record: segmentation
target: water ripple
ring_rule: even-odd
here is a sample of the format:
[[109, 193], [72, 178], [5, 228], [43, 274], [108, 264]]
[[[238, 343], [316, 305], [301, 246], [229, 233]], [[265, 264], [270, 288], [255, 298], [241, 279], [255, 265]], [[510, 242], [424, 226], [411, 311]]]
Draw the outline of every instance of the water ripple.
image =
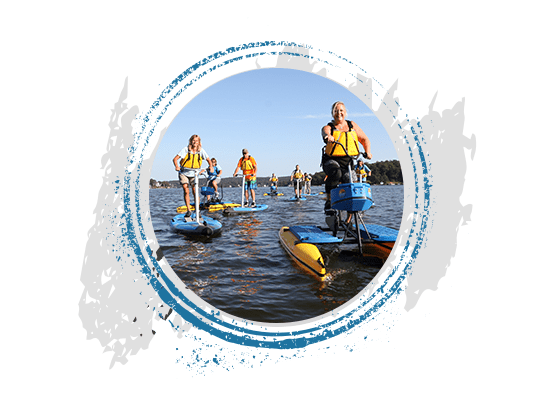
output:
[[[356, 255], [345, 245], [328, 245], [320, 248], [330, 274], [326, 280], [322, 281], [302, 270], [289, 256], [279, 243], [278, 232], [281, 227], [302, 224], [325, 225], [323, 211], [324, 195], [309, 197], [304, 202], [291, 202], [287, 200], [294, 194], [290, 187], [279, 188], [286, 195], [279, 197], [263, 197], [264, 187], [257, 191], [257, 202], [269, 204], [268, 210], [251, 214], [225, 216], [220, 212], [206, 213], [223, 223], [222, 232], [212, 238], [192, 239], [172, 231], [169, 225], [171, 218], [175, 216], [177, 207], [183, 205], [183, 195], [180, 189], [150, 189], [150, 202], [151, 220], [158, 242], [166, 259], [177, 275], [188, 288], [217, 309], [238, 317], [260, 322], [292, 322], [304, 320], [324, 314], [347, 302], [372, 281], [381, 268], [381, 259], [364, 259]], [[376, 207], [364, 213], [364, 223], [375, 223], [399, 230], [403, 209], [403, 186], [372, 186]], [[240, 188], [224, 189], [225, 200], [240, 202]]]

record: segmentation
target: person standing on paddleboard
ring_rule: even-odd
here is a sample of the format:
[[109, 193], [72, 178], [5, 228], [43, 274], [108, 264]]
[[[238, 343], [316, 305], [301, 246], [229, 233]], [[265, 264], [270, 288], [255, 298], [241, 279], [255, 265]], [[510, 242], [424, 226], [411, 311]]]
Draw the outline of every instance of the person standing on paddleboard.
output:
[[249, 202], [249, 191], [251, 192], [252, 202], [251, 207], [256, 207], [255, 191], [257, 188], [257, 165], [255, 159], [249, 155], [247, 149], [243, 149], [242, 152], [243, 155], [240, 159], [234, 172], [233, 177], [237, 174], [239, 170], [242, 170], [245, 177], [245, 184], [244, 191], [247, 205]]
[[202, 147], [201, 142], [201, 138], [195, 134], [190, 137], [188, 146], [185, 147], [174, 157], [173, 162], [178, 175], [179, 181], [183, 188], [184, 192], [184, 200], [188, 210], [185, 214], [185, 217], [191, 217], [190, 206], [189, 186], [192, 186], [192, 192], [195, 196], [195, 174], [198, 169], [200, 173], [204, 171], [201, 166], [204, 159], [208, 162], [210, 171], [213, 171], [213, 165], [208, 155]]
[[307, 194], [311, 194], [311, 183], [312, 177], [310, 174], [306, 173], [304, 173], [304, 193]]
[[207, 186], [212, 187], [215, 192], [215, 199], [217, 202], [219, 198], [218, 185], [221, 180], [220, 176], [222, 169], [217, 163], [216, 158], [211, 158], [211, 161], [213, 168], [208, 168], [208, 179]]
[[[345, 119], [347, 115], [347, 111], [343, 102], [337, 101], [332, 106], [331, 112], [333, 120], [321, 129], [322, 139], [326, 145], [322, 154], [322, 167], [327, 177], [325, 186], [326, 194], [326, 202], [324, 207], [324, 211], [331, 209], [331, 191], [342, 183], [348, 183], [352, 181], [349, 175], [349, 167], [359, 154], [359, 148], [358, 143], [362, 144], [365, 152], [363, 156], [367, 159], [372, 158], [370, 141], [361, 128], [354, 122]], [[341, 146], [335, 142], [341, 143], [344, 147]]]
[[294, 178], [294, 187], [295, 195], [296, 199], [301, 197], [301, 193], [302, 187], [301, 183], [303, 180], [304, 175], [300, 169], [299, 165], [297, 164], [294, 171], [292, 173], [290, 179], [292, 183]]

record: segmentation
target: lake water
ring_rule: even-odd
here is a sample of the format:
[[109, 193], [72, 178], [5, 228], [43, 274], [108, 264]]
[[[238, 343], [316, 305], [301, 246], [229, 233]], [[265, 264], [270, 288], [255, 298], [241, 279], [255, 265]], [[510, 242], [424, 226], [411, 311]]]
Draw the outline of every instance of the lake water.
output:
[[[212, 306], [234, 316], [259, 322], [291, 322], [304, 320], [322, 315], [347, 302], [372, 281], [383, 265], [377, 258], [363, 258], [346, 251], [354, 250], [356, 246], [342, 245], [319, 246], [331, 277], [323, 281], [305, 271], [293, 261], [281, 245], [278, 234], [280, 227], [311, 224], [325, 226], [324, 212], [325, 194], [309, 197], [306, 201], [292, 202], [287, 200], [295, 195], [292, 187], [281, 187], [277, 189], [285, 196], [273, 197], [263, 196], [269, 187], [259, 187], [256, 196], [257, 204], [268, 204], [268, 209], [260, 212], [227, 216], [220, 211], [202, 213], [219, 220], [223, 225], [221, 233], [209, 239], [193, 239], [172, 231], [169, 224], [178, 207], [184, 205], [182, 189], [151, 189], [149, 193], [152, 224], [159, 244], [167, 261], [186, 286]], [[364, 222], [382, 225], [398, 230], [403, 212], [404, 186], [371, 186], [376, 207], [364, 213]], [[241, 188], [223, 188], [224, 200], [241, 203]], [[323, 191], [323, 187], [314, 187], [312, 193]]]

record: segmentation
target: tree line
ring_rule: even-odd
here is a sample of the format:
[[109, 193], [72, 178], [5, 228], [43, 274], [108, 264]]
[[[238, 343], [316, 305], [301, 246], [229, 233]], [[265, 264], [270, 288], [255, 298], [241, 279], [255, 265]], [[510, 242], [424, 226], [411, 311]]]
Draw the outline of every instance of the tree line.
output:
[[[366, 178], [366, 182], [374, 185], [394, 183], [400, 184], [404, 183], [399, 160], [392, 160], [390, 161], [383, 161], [370, 164], [364, 164], [366, 171], [371, 173]], [[324, 183], [325, 173], [323, 172], [318, 172], [313, 175], [312, 185], [321, 185]]]
[[[370, 164], [364, 164], [366, 170], [371, 173], [367, 177], [366, 182], [374, 185], [394, 183], [400, 184], [404, 183], [399, 160], [392, 160], [390, 161], [383, 161]], [[150, 188], [180, 188], [179, 180], [167, 181], [157, 181], [151, 178], [150, 183]], [[223, 187], [227, 187], [231, 186], [235, 187], [243, 185], [240, 177], [235, 178], [229, 177], [227, 178], [222, 178], [220, 183]], [[316, 186], [324, 184], [325, 173], [323, 171], [312, 174], [312, 180], [311, 184]], [[278, 177], [278, 186], [287, 186], [291, 183], [290, 176], [282, 176]], [[270, 176], [264, 177], [257, 177], [258, 186], [269, 185]], [[205, 185], [205, 180], [201, 179], [201, 186]]]

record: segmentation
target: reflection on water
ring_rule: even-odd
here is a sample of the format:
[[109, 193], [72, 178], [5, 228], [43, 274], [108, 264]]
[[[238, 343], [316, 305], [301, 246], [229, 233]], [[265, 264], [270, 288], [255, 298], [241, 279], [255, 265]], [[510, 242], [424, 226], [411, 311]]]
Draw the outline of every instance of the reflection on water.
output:
[[[167, 261], [186, 286], [203, 299], [218, 309], [234, 316], [260, 322], [291, 322], [303, 320], [324, 314], [347, 302], [374, 279], [390, 252], [370, 246], [364, 248], [366, 259], [355, 253], [354, 247], [334, 244], [320, 247], [330, 275], [324, 282], [304, 271], [293, 261], [280, 244], [278, 234], [280, 227], [304, 224], [325, 225], [323, 211], [324, 195], [309, 197], [305, 201], [291, 202], [292, 188], [284, 187], [278, 189], [286, 195], [277, 197], [263, 195], [264, 189], [258, 190], [257, 202], [270, 205], [268, 209], [260, 212], [225, 216], [220, 212], [206, 213], [211, 217], [218, 219], [223, 225], [221, 233], [211, 238], [192, 239], [171, 231], [169, 223], [183, 199], [180, 189], [150, 189], [151, 218], [158, 242]], [[376, 207], [364, 213], [364, 223], [374, 223], [398, 229], [403, 211], [403, 186], [378, 186], [372, 188]], [[225, 189], [225, 200], [236, 201], [240, 188]]]
[[258, 235], [259, 230], [259, 226], [263, 223], [258, 219], [257, 220], [257, 215], [253, 214], [248, 217], [246, 216], [238, 221], [237, 225], [239, 229], [239, 235], [242, 241], [249, 241]]

